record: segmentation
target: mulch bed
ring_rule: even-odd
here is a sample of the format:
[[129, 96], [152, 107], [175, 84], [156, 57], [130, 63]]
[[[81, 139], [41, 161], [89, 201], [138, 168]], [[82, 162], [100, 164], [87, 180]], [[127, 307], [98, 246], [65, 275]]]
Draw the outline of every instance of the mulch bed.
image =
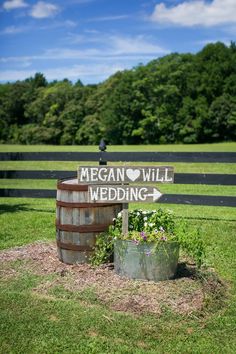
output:
[[[224, 287], [217, 277], [213, 277], [208, 281], [202, 282], [195, 275], [195, 270], [193, 266], [186, 267], [185, 264], [180, 265], [178, 274], [176, 279], [167, 281], [162, 281], [157, 283], [150, 281], [131, 280], [124, 277], [120, 277], [114, 272], [113, 265], [109, 264], [96, 267], [86, 264], [67, 265], [58, 260], [55, 242], [48, 243], [39, 242], [29, 245], [15, 248], [0, 252], [0, 276], [3, 278], [16, 277], [25, 271], [38, 275], [47, 275], [54, 274], [53, 280], [44, 279], [33, 291], [35, 294], [48, 296], [52, 292], [53, 288], [61, 286], [66, 290], [72, 293], [82, 293], [87, 290], [91, 290], [98, 301], [103, 304], [114, 310], [138, 314], [149, 313], [160, 315], [166, 307], [179, 314], [190, 314], [195, 313], [203, 309], [206, 292], [215, 292]], [[17, 261], [21, 261], [16, 267], [13, 263]]]

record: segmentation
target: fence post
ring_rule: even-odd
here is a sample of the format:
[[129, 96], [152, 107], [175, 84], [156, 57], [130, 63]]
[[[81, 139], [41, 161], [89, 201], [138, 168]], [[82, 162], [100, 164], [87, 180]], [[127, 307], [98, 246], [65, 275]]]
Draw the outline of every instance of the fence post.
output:
[[99, 145], [100, 154], [99, 165], [107, 165], [107, 163], [105, 155], [106, 151], [105, 152], [106, 148], [106, 144], [104, 140], [102, 138]]

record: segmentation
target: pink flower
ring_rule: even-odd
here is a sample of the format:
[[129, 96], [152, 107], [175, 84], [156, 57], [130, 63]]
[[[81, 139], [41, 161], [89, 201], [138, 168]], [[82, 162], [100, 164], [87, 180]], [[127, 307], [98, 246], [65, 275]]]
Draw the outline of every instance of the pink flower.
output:
[[140, 235], [143, 239], [145, 242], [147, 239], [147, 237], [144, 231], [140, 232]]
[[165, 236], [161, 236], [160, 240], [163, 241], [167, 241], [167, 237]]
[[137, 245], [139, 244], [139, 241], [135, 239], [131, 241], [133, 242], [133, 243]]

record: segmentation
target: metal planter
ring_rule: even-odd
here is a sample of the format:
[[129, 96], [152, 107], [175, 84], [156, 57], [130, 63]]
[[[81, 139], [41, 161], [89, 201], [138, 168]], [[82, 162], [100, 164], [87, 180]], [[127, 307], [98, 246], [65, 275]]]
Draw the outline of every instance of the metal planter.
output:
[[179, 244], [176, 242], [162, 242], [157, 247], [153, 244], [136, 244], [132, 241], [124, 240], [116, 240], [114, 246], [114, 264], [115, 272], [121, 276], [125, 276], [132, 279], [142, 279], [156, 281], [166, 280], [174, 278], [176, 273], [179, 255]]

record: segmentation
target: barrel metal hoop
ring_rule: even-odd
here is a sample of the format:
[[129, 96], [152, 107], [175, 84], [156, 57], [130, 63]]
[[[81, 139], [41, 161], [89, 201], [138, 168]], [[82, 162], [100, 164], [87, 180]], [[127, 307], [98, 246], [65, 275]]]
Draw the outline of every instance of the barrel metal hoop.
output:
[[104, 207], [117, 206], [121, 204], [102, 203], [75, 203], [60, 201], [57, 200], [56, 203], [57, 206], [71, 208], [95, 208]]
[[107, 230], [110, 224], [96, 224], [86, 225], [82, 225], [76, 226], [78, 225], [64, 224], [60, 224], [60, 222], [58, 221], [56, 221], [56, 226], [58, 230], [70, 232], [88, 233], [95, 232], [102, 232]]
[[78, 191], [88, 191], [88, 185], [80, 184], [82, 185], [78, 184], [67, 184], [62, 182], [64, 181], [58, 181], [57, 185], [57, 189], [60, 190]]
[[57, 241], [57, 246], [62, 249], [66, 250], [77, 251], [87, 251], [92, 252], [93, 250], [93, 248], [89, 246], [85, 245], [77, 245], [69, 243], [65, 243], [58, 240]]

